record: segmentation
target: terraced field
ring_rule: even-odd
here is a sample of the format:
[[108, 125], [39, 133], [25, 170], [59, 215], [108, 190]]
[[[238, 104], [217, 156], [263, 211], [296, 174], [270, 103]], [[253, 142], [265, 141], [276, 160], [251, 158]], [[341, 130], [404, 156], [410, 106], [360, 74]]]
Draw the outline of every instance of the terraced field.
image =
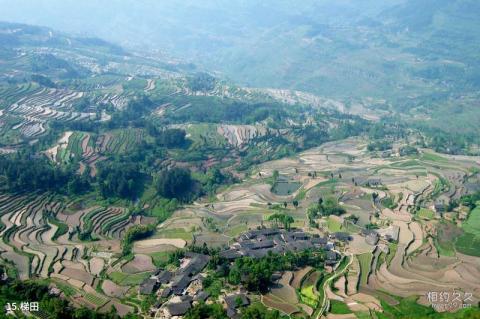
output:
[[[282, 277], [278, 282], [271, 290], [269, 294], [262, 296], [262, 301], [266, 306], [277, 309], [283, 313], [290, 315], [299, 315], [303, 314], [312, 315], [313, 309], [307, 305], [301, 302], [296, 290], [292, 285], [292, 283], [295, 277], [302, 277], [302, 271], [296, 272], [285, 272]], [[297, 278], [297, 280], [304, 279], [302, 278]], [[308, 268], [306, 272], [308, 272]]]
[[467, 220], [462, 224], [462, 228], [464, 232], [456, 241], [455, 245], [460, 252], [475, 256], [480, 257], [480, 247], [479, 249], [480, 241], [480, 203], [477, 203], [477, 207], [473, 210], [470, 213]]
[[[450, 159], [423, 149], [419, 156], [383, 158], [374, 157], [366, 149], [366, 141], [358, 138], [328, 143], [295, 156], [258, 165], [243, 182], [230, 187], [217, 194], [215, 201], [204, 199], [176, 211], [173, 216], [158, 226], [155, 236], [133, 244], [134, 260], [116, 262], [115, 254], [121, 251], [120, 240], [127, 229], [136, 224], [147, 224], [153, 221], [143, 217], [132, 217], [126, 208], [111, 206], [94, 206], [78, 209], [49, 195], [0, 195], [1, 257], [14, 263], [21, 278], [38, 277], [55, 279], [80, 291], [80, 302], [93, 307], [105, 307], [103, 296], [97, 292], [101, 273], [105, 273], [111, 282], [106, 287], [111, 295], [146, 278], [167, 252], [191, 243], [219, 246], [226, 245], [239, 233], [268, 223], [268, 216], [280, 209], [294, 217], [296, 225], [306, 231], [326, 235], [340, 230], [349, 233], [354, 240], [336, 247], [349, 263], [338, 266], [343, 271], [334, 277], [318, 272], [286, 273], [270, 293], [262, 297], [263, 303], [288, 314], [314, 314], [331, 308], [326, 300], [337, 300], [336, 308], [346, 306], [353, 312], [377, 311], [382, 309], [377, 292], [382, 291], [404, 297], [416, 295], [420, 303], [427, 304], [426, 292], [458, 289], [471, 292], [476, 301], [480, 295], [480, 272], [475, 257], [459, 254], [452, 244], [447, 255], [445, 243], [439, 239], [440, 234], [454, 236], [459, 225], [443, 223], [432, 217], [429, 209], [439, 197], [453, 199], [468, 191], [465, 182], [475, 177], [480, 161], [474, 158]], [[98, 136], [75, 131], [65, 133], [54, 149], [46, 153], [54, 161], [68, 161], [79, 156], [84, 164], [90, 158], [125, 153], [140, 140], [144, 134], [141, 130], [131, 129], [123, 132], [112, 131]], [[342, 216], [316, 217], [319, 228], [312, 226], [306, 217], [306, 209], [321, 198], [334, 197], [348, 213]], [[282, 179], [297, 183], [300, 187], [287, 195], [274, 194], [271, 183], [275, 171]], [[380, 235], [380, 242], [375, 246], [367, 243], [360, 230], [367, 225], [374, 225]], [[463, 226], [465, 231], [474, 232], [477, 214], [474, 210]], [[385, 238], [396, 228], [398, 235], [397, 243], [391, 243]], [[347, 221], [350, 215], [358, 216], [357, 224]], [[371, 180], [380, 180], [380, 185], [371, 185]], [[218, 225], [217, 229], [211, 229], [210, 224]], [[411, 171], [412, 162], [417, 169]], [[416, 205], [423, 207], [418, 213]]]
[[27, 86], [26, 88], [22, 87], [13, 92], [4, 92], [5, 96], [0, 95], [5, 101], [15, 101], [5, 109], [5, 113], [12, 117], [17, 118], [19, 122], [8, 128], [15, 132], [19, 132], [23, 138], [29, 139], [37, 137], [46, 131], [45, 125], [48, 121], [55, 120], [65, 122], [86, 120], [95, 118], [95, 113], [87, 113], [74, 111], [72, 106], [75, 101], [83, 97], [84, 93], [61, 89], [38, 88], [34, 89]]
[[267, 131], [266, 127], [260, 126], [256, 127], [251, 125], [221, 125], [217, 128], [217, 132], [221, 135], [224, 136], [228, 143], [234, 146], [238, 147], [244, 145], [248, 143], [253, 139], [261, 137], [265, 135]]
[[97, 169], [96, 165], [98, 162], [106, 160], [109, 156], [125, 154], [133, 149], [141, 142], [144, 137], [144, 130], [136, 129], [125, 129], [104, 133], [97, 136], [91, 133], [77, 132], [65, 132], [63, 136], [59, 139], [55, 145], [45, 151], [46, 156], [55, 163], [61, 163], [66, 164], [76, 161], [79, 165], [79, 173], [82, 174], [88, 169], [91, 176], [96, 176]]
[[[363, 236], [359, 234], [361, 227], [349, 227], [343, 221], [344, 217], [319, 218], [320, 232], [329, 233], [340, 230], [350, 232], [354, 239], [342, 249], [359, 255], [360, 262], [352, 262], [347, 273], [348, 282], [341, 300], [355, 296], [365, 290], [370, 297], [361, 294], [357, 299], [369, 301], [353, 301], [345, 303], [354, 311], [381, 308], [380, 304], [368, 298], [376, 298], [372, 291], [384, 290], [399, 296], [418, 295], [420, 303], [426, 304], [425, 295], [428, 291], [435, 291], [459, 289], [472, 292], [476, 301], [480, 296], [479, 283], [480, 274], [474, 258], [454, 252], [450, 257], [438, 253], [435, 242], [426, 236], [435, 235], [440, 224], [427, 211], [439, 197], [456, 199], [467, 191], [463, 181], [473, 178], [472, 167], [479, 167], [478, 158], [455, 159], [424, 150], [418, 156], [396, 157], [385, 159], [372, 157], [365, 149], [366, 143], [358, 138], [328, 143], [320, 147], [301, 153], [297, 157], [268, 162], [258, 167], [245, 182], [218, 194], [215, 202], [188, 206], [175, 214], [175, 224], [188, 223], [196, 218], [211, 218], [219, 225], [228, 224], [227, 234], [235, 229], [252, 229], [263, 223], [269, 214], [271, 204], [287, 202], [300, 198], [298, 207], [288, 206], [286, 211], [294, 217], [299, 225], [306, 230], [316, 232], [306, 221], [305, 209], [321, 197], [335, 196], [346, 210], [358, 216], [360, 225], [374, 224], [379, 228], [380, 240], [378, 247], [368, 245]], [[286, 196], [272, 194], [270, 185], [265, 182], [277, 170], [282, 178], [301, 182], [299, 191]], [[385, 240], [385, 234], [398, 228], [398, 244], [392, 244]], [[281, 302], [279, 296], [267, 295], [265, 301], [274, 307]], [[311, 296], [313, 292], [313, 285], [301, 287], [302, 295]], [[391, 209], [384, 206], [384, 198], [391, 198], [394, 204]], [[381, 181], [381, 186], [368, 186], [367, 182], [374, 179]], [[414, 214], [415, 205], [424, 207], [419, 216]], [[200, 225], [194, 232], [199, 234], [206, 232]], [[372, 201], [372, 193], [377, 193], [378, 200]], [[160, 231], [172, 224], [159, 225]], [[438, 187], [439, 183], [444, 185], [447, 180], [449, 187]], [[317, 177], [311, 176], [314, 171]]]
[[[34, 277], [53, 279], [60, 284], [60, 288], [66, 287], [66, 294], [77, 295], [75, 302], [97, 309], [103, 307], [110, 299], [97, 292], [96, 288], [100, 281], [100, 275], [102, 271], [111, 268], [110, 264], [115, 260], [113, 256], [121, 251], [119, 241], [127, 229], [135, 224], [149, 224], [151, 220], [140, 217], [131, 217], [127, 209], [116, 207], [102, 207], [98, 206], [78, 211], [72, 211], [68, 203], [61, 201], [50, 195], [33, 195], [0, 195], [0, 219], [2, 227], [0, 233], [0, 257], [14, 264], [20, 279], [26, 279]], [[80, 241], [79, 237], [88, 235], [97, 241]], [[130, 268], [140, 266], [133, 264]]]

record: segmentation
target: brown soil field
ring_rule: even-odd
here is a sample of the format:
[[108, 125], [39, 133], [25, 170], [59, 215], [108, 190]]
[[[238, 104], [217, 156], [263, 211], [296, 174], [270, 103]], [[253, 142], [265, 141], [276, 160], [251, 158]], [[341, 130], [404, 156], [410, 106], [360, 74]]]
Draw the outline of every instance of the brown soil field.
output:
[[9, 252], [2, 253], [1, 256], [3, 258], [14, 263], [17, 270], [19, 274], [19, 276], [21, 280], [25, 280], [29, 278], [28, 265], [29, 262], [27, 257], [22, 255], [20, 255], [12, 251], [13, 252], [7, 251]]
[[126, 292], [128, 291], [128, 287], [122, 287], [107, 279], [105, 280], [104, 280], [101, 287], [103, 291], [108, 296], [113, 297], [120, 298], [124, 297]]
[[273, 286], [270, 293], [276, 297], [283, 300], [288, 303], [293, 304], [298, 303], [298, 298], [295, 289], [289, 284], [293, 278], [293, 273], [288, 271], [282, 275], [282, 277], [275, 286]]
[[195, 235], [195, 244], [201, 246], [205, 243], [210, 246], [213, 247], [220, 247], [228, 244], [231, 240], [231, 238], [222, 234], [209, 232], [209, 233], [205, 232], [204, 233], [197, 235]]
[[421, 247], [423, 243], [423, 232], [421, 226], [418, 222], [413, 222], [409, 224], [409, 227], [414, 236], [414, 240], [410, 245], [407, 250], [407, 255], [413, 253], [413, 252]]
[[265, 295], [261, 297], [263, 304], [264, 304], [268, 307], [272, 308], [277, 309], [283, 313], [290, 315], [294, 313], [299, 312], [299, 310], [294, 306], [284, 302], [281, 300], [277, 300], [274, 296]]
[[150, 256], [141, 254], [136, 254], [133, 260], [129, 261], [129, 262], [122, 266], [122, 271], [126, 273], [132, 274], [137, 273], [151, 271], [155, 270], [156, 268], [152, 261], [152, 259]]
[[175, 239], [159, 238], [157, 239], [148, 239], [144, 240], [136, 241], [134, 245], [134, 249], [143, 249], [161, 246], [163, 245], [167, 245], [172, 246], [179, 248], [184, 248], [186, 245], [186, 241], [182, 239]]
[[346, 285], [346, 279], [343, 275], [338, 278], [339, 279], [335, 281], [334, 286], [337, 289], [336, 294], [342, 297], [346, 297], [345, 289]]
[[310, 267], [306, 267], [302, 269], [294, 272], [293, 274], [293, 278], [291, 282], [291, 286], [295, 289], [300, 289], [301, 285], [302, 278], [314, 268]]
[[105, 263], [104, 259], [98, 257], [94, 257], [89, 261], [90, 271], [92, 275], [98, 276], [103, 269], [105, 265]]
[[93, 276], [86, 272], [82, 270], [70, 268], [64, 268], [61, 272], [62, 275], [67, 276], [70, 278], [75, 279], [82, 282], [87, 284], [90, 285], [93, 283]]
[[111, 309], [112, 304], [119, 316], [123, 317], [129, 313], [133, 313], [134, 312], [134, 308], [133, 307], [122, 304], [116, 301], [109, 301], [109, 302], [105, 304], [102, 308], [99, 309], [100, 312], [109, 312]]
[[351, 314], [333, 314], [329, 313], [326, 317], [328, 319], [353, 319], [357, 318], [353, 313]]

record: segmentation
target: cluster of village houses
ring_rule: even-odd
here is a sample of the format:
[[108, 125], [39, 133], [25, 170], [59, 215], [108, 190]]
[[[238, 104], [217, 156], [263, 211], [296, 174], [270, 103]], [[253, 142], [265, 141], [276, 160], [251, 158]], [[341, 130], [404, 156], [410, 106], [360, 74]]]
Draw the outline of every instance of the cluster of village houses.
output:
[[[173, 272], [166, 270], [159, 270], [140, 285], [140, 294], [147, 295], [155, 294], [159, 297], [157, 302], [151, 309], [153, 315], [160, 318], [180, 318], [184, 315], [197, 303], [206, 301], [210, 296], [203, 288], [202, 283], [206, 276], [203, 272], [211, 257], [202, 254], [187, 252], [182, 260], [179, 268]], [[313, 248], [326, 250], [326, 265], [332, 266], [336, 264], [340, 257], [337, 253], [333, 251], [334, 243], [331, 238], [312, 236], [303, 232], [291, 230], [269, 229], [252, 230], [245, 233], [227, 249], [220, 252], [220, 256], [232, 262], [236, 259], [245, 256], [256, 258], [261, 258], [270, 252], [280, 254], [288, 251], [297, 252]], [[240, 287], [237, 291], [220, 297], [229, 317], [234, 318], [239, 317], [238, 309], [250, 305], [250, 300], [244, 288]], [[348, 235], [343, 236], [339, 232], [337, 240], [349, 240]]]
[[[206, 276], [203, 271], [210, 260], [210, 256], [191, 252], [187, 252], [182, 260], [179, 268], [175, 271], [159, 270], [152, 276], [144, 281], [140, 286], [140, 294], [147, 295], [155, 294], [159, 297], [157, 302], [151, 309], [152, 314], [159, 318], [182, 318], [196, 303], [205, 302], [210, 296], [203, 288], [203, 281]], [[270, 252], [277, 254], [282, 254], [288, 252], [298, 252], [310, 249], [322, 249], [326, 251], [325, 267], [335, 267], [341, 257], [335, 249], [335, 243], [351, 241], [352, 237], [347, 233], [341, 232], [333, 233], [327, 237], [313, 236], [304, 232], [296, 230], [287, 230], [272, 228], [251, 230], [243, 234], [228, 248], [221, 251], [219, 256], [231, 262], [238, 258], [246, 256], [253, 258], [262, 258]], [[238, 309], [250, 305], [250, 300], [245, 290], [241, 286], [234, 292], [223, 295], [219, 299], [223, 304], [230, 318], [239, 317]], [[380, 238], [390, 241], [398, 241], [399, 230], [397, 226], [390, 226], [389, 228], [378, 230], [365, 230], [361, 233], [365, 236], [366, 242], [372, 245], [376, 245]]]

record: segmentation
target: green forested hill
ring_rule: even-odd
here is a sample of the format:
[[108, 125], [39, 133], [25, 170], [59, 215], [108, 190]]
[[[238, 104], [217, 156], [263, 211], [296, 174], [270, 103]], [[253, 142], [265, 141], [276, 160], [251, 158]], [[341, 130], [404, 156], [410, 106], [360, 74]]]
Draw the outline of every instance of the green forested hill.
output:
[[[217, 0], [197, 1], [113, 1], [108, 8], [93, 1], [53, 1], [1, 0], [2, 9], [0, 19], [52, 26], [58, 29], [90, 36], [95, 35], [125, 46], [142, 50], [155, 49], [155, 54], [175, 56], [211, 71], [219, 71], [222, 78], [229, 78], [241, 85], [256, 87], [268, 87], [306, 91], [324, 97], [335, 98], [344, 102], [372, 97], [383, 100], [401, 115], [421, 119], [423, 125], [439, 129], [438, 123], [446, 120], [465, 121], [463, 126], [470, 135], [474, 130], [478, 118], [476, 110], [480, 85], [480, 66], [478, 56], [480, 49], [480, 7], [476, 0], [422, 0], [358, 1], [354, 0], [330, 1], [302, 1], [301, 5], [295, 0], [270, 1], [221, 1]], [[457, 126], [449, 125], [447, 133], [465, 133]], [[366, 107], [376, 108], [375, 102]], [[84, 23], [84, 16], [88, 16], [88, 23]], [[36, 13], [42, 9], [42, 16]]]

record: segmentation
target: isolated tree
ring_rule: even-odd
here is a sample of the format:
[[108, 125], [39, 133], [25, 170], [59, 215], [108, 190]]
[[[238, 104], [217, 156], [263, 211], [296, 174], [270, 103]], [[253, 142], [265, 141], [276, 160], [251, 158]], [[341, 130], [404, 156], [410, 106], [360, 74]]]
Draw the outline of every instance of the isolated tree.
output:
[[276, 181], [277, 181], [278, 177], [279, 177], [279, 173], [278, 170], [274, 170], [272, 173], [273, 180]]
[[278, 228], [278, 224], [280, 216], [280, 214], [279, 213], [275, 213], [273, 214], [268, 217], [268, 221], [269, 221], [273, 222], [274, 226]]
[[294, 221], [293, 217], [289, 215], [282, 213], [275, 213], [271, 215], [268, 218], [269, 221], [273, 221], [276, 227], [278, 227], [279, 224], [282, 224], [285, 229], [289, 230], [290, 228], [290, 226]]
[[292, 200], [294, 201], [292, 203], [295, 208], [297, 208], [299, 204], [300, 203], [296, 200]]
[[294, 221], [293, 217], [289, 215], [284, 215], [282, 219], [283, 224], [285, 229], [290, 230], [290, 227], [291, 225]]
[[286, 201], [283, 203], [285, 209], [286, 207], [287, 209], [287, 205], [288, 205]]

